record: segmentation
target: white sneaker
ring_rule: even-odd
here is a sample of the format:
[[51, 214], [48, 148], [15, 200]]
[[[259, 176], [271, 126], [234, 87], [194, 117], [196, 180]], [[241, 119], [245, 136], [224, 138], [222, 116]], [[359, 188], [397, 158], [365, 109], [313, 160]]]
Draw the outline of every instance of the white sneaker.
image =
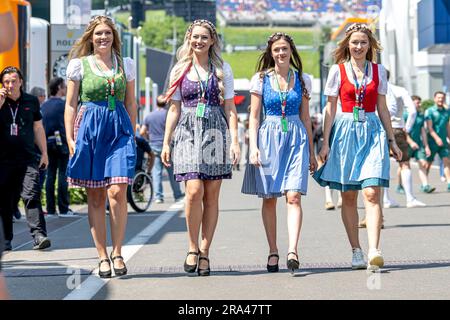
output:
[[372, 248], [373, 249], [369, 249], [368, 255], [368, 259], [367, 270], [372, 271], [376, 271], [380, 268], [384, 266], [384, 261], [383, 257], [381, 253], [381, 250]]
[[391, 199], [390, 201], [384, 201], [383, 205], [385, 209], [386, 208], [396, 208], [400, 206], [395, 200]]
[[364, 255], [363, 251], [359, 248], [353, 248], [352, 251], [352, 268], [353, 270], [360, 269], [365, 269], [366, 267], [366, 263], [364, 259]]
[[74, 212], [70, 209], [66, 212], [62, 213], [59, 213], [58, 216], [61, 217], [73, 217], [78, 216], [78, 214]]
[[342, 206], [342, 197], [339, 197], [337, 204], [337, 208], [341, 208]]
[[425, 207], [428, 206], [424, 203], [414, 198], [412, 201], [407, 202], [407, 208], [421, 207]]

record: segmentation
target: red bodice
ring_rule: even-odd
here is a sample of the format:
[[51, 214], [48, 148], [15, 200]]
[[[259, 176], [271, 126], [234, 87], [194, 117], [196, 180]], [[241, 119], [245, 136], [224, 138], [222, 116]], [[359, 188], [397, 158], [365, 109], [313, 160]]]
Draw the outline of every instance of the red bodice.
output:
[[[357, 105], [355, 93], [355, 88], [354, 84], [350, 82], [348, 78], [346, 73], [344, 64], [339, 64], [341, 80], [341, 85], [339, 94], [342, 106], [342, 112], [353, 112], [353, 107]], [[375, 112], [377, 102], [378, 94], [379, 79], [378, 70], [378, 65], [372, 62], [372, 80], [367, 86], [365, 95], [362, 102], [362, 105], [366, 113], [367, 112]]]

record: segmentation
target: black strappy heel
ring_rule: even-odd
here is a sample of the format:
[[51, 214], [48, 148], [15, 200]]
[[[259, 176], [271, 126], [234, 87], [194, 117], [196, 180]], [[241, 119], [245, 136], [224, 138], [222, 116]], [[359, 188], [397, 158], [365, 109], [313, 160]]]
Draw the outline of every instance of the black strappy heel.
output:
[[294, 273], [297, 268], [298, 270], [299, 266], [298, 255], [294, 252], [289, 252], [287, 256], [289, 257], [289, 254], [291, 254], [295, 255], [297, 259], [288, 259], [287, 262], [287, 268], [291, 270], [291, 273]]
[[[279, 255], [276, 253], [272, 253], [268, 255], [267, 270], [269, 272], [277, 272], [279, 271], [279, 267], [278, 263], [279, 259]], [[275, 257], [278, 258], [277, 263], [276, 265], [269, 265], [269, 261], [271, 257]]]
[[188, 273], [194, 273], [196, 271], [198, 262], [197, 260], [197, 263], [193, 265], [187, 264], [186, 260], [189, 255], [193, 255], [198, 256], [199, 254], [199, 252], [188, 252], [186, 258], [184, 262], [184, 271]]
[[207, 257], [199, 256], [198, 263], [200, 266], [200, 260], [204, 260], [208, 261], [208, 267], [204, 269], [201, 269], [199, 265], [197, 272], [198, 271], [198, 276], [209, 276], [210, 274], [210, 268], [209, 263], [210, 265], [209, 258]]
[[99, 265], [99, 269], [98, 274], [100, 278], [111, 278], [111, 274], [112, 275], [111, 269], [107, 271], [101, 271], [100, 268], [102, 263], [105, 262], [107, 262], [109, 266], [110, 264], [110, 260], [106, 258], [107, 259], [104, 259], [100, 260]]
[[[127, 274], [127, 269], [124, 260], [125, 259], [121, 256], [119, 255], [112, 257], [112, 251], [110, 256], [114, 271], [115, 275], [118, 276], [122, 276]], [[114, 260], [117, 260], [115, 259], [120, 259], [123, 261], [124, 267], [122, 268], [115, 268], [114, 265]]]

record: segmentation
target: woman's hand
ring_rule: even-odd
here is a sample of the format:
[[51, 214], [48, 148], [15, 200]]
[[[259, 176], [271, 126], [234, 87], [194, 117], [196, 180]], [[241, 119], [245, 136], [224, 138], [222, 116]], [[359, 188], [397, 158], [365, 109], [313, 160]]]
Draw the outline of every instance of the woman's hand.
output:
[[232, 164], [233, 166], [239, 163], [241, 155], [241, 151], [238, 143], [234, 143], [231, 145], [230, 152], [230, 159], [232, 159]]
[[311, 175], [317, 170], [318, 166], [316, 158], [314, 154], [310, 154], [309, 165], [309, 170]]
[[325, 144], [324, 143], [319, 153], [319, 159], [324, 163], [328, 160], [329, 150], [329, 146]]
[[169, 167], [171, 166], [170, 161], [171, 163], [170, 156], [170, 146], [165, 144], [162, 149], [161, 154], [161, 160], [163, 164], [167, 167]]
[[390, 148], [393, 155], [396, 160], [400, 161], [402, 157], [402, 152], [397, 145], [395, 141], [392, 141], [390, 144]]
[[68, 139], [68, 144], [69, 152], [69, 156], [72, 157], [75, 151], [75, 143], [73, 139]]
[[255, 167], [260, 167], [262, 165], [260, 159], [260, 152], [258, 148], [254, 148], [253, 150], [252, 148], [250, 154], [249, 159], [251, 164], [257, 166]]

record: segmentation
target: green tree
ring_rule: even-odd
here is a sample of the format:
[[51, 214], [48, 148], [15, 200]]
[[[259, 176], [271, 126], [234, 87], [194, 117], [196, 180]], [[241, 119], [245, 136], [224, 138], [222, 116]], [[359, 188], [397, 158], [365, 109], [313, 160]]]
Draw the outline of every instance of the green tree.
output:
[[171, 52], [172, 50], [172, 45], [170, 41], [173, 37], [173, 27], [175, 27], [176, 32], [177, 36], [177, 40], [176, 47], [178, 48], [183, 42], [187, 26], [187, 24], [182, 18], [178, 17], [169, 16], [163, 15], [165, 16], [158, 17], [154, 19], [148, 20], [145, 22], [142, 28], [141, 34], [146, 46], [155, 48]]
[[421, 108], [423, 112], [424, 111], [435, 104], [434, 100], [430, 99], [426, 99], [428, 100], [423, 100], [421, 104]]

